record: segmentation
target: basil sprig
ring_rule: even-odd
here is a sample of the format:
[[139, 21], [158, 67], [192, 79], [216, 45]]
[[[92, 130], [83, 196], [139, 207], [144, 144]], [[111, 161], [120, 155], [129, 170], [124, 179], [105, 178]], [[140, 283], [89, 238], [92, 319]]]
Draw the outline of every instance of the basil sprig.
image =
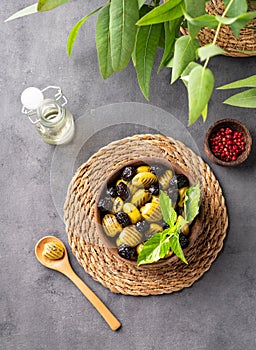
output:
[[153, 263], [166, 256], [166, 255], [171, 249], [186, 265], [188, 263], [185, 257], [179, 241], [179, 235], [184, 225], [190, 224], [199, 212], [200, 190], [199, 182], [187, 189], [184, 202], [184, 213], [185, 218], [178, 216], [172, 205], [171, 200], [162, 190], [160, 194], [160, 206], [164, 220], [169, 226], [168, 228], [161, 232], [155, 234], [145, 242], [141, 251], [138, 257], [137, 264], [139, 265]]

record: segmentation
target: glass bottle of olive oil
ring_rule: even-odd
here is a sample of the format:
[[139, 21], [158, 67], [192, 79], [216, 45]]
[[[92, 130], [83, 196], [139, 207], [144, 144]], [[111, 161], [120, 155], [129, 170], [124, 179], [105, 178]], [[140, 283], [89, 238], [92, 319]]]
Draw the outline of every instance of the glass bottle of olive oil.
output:
[[[73, 138], [75, 130], [74, 120], [72, 114], [64, 107], [67, 103], [67, 99], [62, 93], [60, 87], [50, 86], [42, 90], [32, 87], [25, 89], [20, 97], [23, 105], [22, 112], [28, 116], [32, 124], [34, 124], [37, 131], [44, 141], [48, 143], [58, 145], [68, 143]], [[50, 90], [56, 90], [54, 96], [50, 98], [45, 98], [44, 93]]]

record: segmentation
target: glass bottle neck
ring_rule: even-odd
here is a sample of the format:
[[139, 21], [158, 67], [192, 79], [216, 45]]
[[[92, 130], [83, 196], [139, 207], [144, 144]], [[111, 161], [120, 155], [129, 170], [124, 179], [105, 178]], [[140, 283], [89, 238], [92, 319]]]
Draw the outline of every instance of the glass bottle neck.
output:
[[39, 120], [40, 118], [40, 123], [47, 127], [52, 127], [54, 126], [62, 120], [64, 116], [63, 110], [65, 110], [55, 101], [57, 100], [49, 99], [45, 99], [40, 105], [37, 109], [37, 113]]

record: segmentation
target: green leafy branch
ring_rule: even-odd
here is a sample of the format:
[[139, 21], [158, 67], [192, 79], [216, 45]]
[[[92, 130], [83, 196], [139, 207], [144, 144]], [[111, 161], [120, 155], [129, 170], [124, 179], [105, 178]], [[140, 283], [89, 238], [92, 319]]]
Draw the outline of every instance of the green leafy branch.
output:
[[160, 196], [160, 206], [164, 220], [169, 226], [168, 228], [161, 232], [155, 234], [145, 242], [138, 257], [137, 264], [139, 265], [153, 263], [165, 257], [171, 249], [186, 265], [188, 263], [185, 257], [179, 241], [179, 235], [183, 227], [189, 223], [190, 225], [199, 212], [200, 190], [199, 182], [195, 184], [187, 189], [184, 204], [184, 219], [182, 216], [178, 216], [172, 205], [171, 199], [161, 191]]
[[235, 106], [241, 107], [252, 108], [256, 108], [256, 75], [253, 75], [253, 76], [230, 83], [217, 88], [218, 89], [227, 89], [248, 88], [252, 88], [236, 94], [230, 97], [224, 101], [224, 103]]
[[[180, 78], [186, 86], [188, 92], [189, 114], [189, 125], [193, 124], [201, 115], [204, 121], [207, 117], [208, 105], [214, 86], [214, 77], [212, 71], [207, 67], [210, 59], [215, 56], [225, 54], [225, 51], [216, 45], [221, 25], [229, 25], [236, 36], [239, 36], [240, 30], [256, 17], [256, 11], [247, 12], [248, 5], [246, 0], [224, 0], [225, 10], [222, 16], [207, 14], [205, 8], [205, 0], [166, 0], [162, 3], [158, 0], [151, 1], [147, 5], [145, 0], [109, 0], [78, 21], [70, 31], [67, 42], [67, 52], [70, 57], [79, 31], [83, 25], [94, 14], [98, 12], [96, 27], [96, 45], [100, 72], [104, 79], [110, 77], [114, 72], [118, 72], [126, 68], [131, 58], [135, 68], [140, 88], [145, 98], [149, 100], [151, 75], [158, 46], [163, 48], [163, 54], [158, 71], [165, 67], [172, 68], [171, 85]], [[47, 11], [69, 2], [69, 0], [39, 0], [37, 3], [19, 11], [7, 19], [7, 21], [33, 13]], [[202, 27], [208, 27], [216, 30], [213, 43], [200, 47], [197, 35]], [[250, 89], [241, 96], [225, 101], [226, 103], [243, 106], [255, 96], [255, 89]], [[180, 25], [187, 26], [188, 35], [179, 36]], [[244, 99], [240, 104], [238, 97]], [[204, 64], [198, 63], [198, 59]], [[251, 102], [250, 107], [255, 105]]]

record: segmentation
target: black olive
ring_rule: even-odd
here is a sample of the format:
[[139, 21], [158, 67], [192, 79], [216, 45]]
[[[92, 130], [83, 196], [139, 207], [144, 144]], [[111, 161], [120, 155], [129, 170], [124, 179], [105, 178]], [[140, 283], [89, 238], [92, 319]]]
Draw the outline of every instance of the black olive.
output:
[[126, 213], [123, 212], [119, 212], [115, 214], [116, 217], [118, 222], [123, 226], [121, 227], [125, 227], [131, 224], [129, 217]]
[[188, 187], [189, 185], [189, 181], [187, 177], [183, 174], [179, 174], [175, 176], [177, 177], [177, 183], [178, 189], [185, 187]]
[[185, 248], [187, 247], [189, 242], [187, 237], [182, 233], [180, 233], [179, 236], [179, 242], [181, 246], [181, 248]]
[[148, 189], [149, 193], [151, 193], [153, 195], [159, 195], [159, 185], [158, 183], [156, 184], [151, 184], [149, 188]]
[[170, 227], [169, 224], [168, 225], [165, 221], [162, 226], [163, 227], [163, 231], [164, 230]]
[[101, 198], [98, 203], [98, 209], [102, 212], [106, 212], [111, 211], [113, 203], [112, 199], [109, 197], [103, 197], [105, 198]]
[[130, 181], [136, 173], [136, 168], [135, 168], [132, 166], [129, 166], [125, 167], [122, 173], [121, 178], [126, 181]]
[[107, 194], [114, 198], [117, 197], [117, 192], [116, 187], [112, 186], [107, 189]]
[[145, 220], [141, 220], [143, 221], [138, 221], [135, 226], [138, 232], [139, 231], [141, 233], [146, 233], [149, 228], [150, 228], [150, 224]]
[[118, 196], [120, 196], [123, 201], [124, 199], [124, 201], [128, 198], [130, 194], [129, 190], [127, 186], [124, 182], [120, 182], [116, 187], [117, 192]]
[[177, 174], [176, 176], [172, 177], [169, 184], [171, 188], [177, 188], [179, 189], [184, 187], [188, 187], [189, 185], [189, 181], [187, 177], [183, 174]]
[[118, 254], [122, 257], [126, 259], [130, 260], [135, 257], [136, 257], [137, 253], [136, 252], [136, 248], [130, 246], [125, 244], [121, 244], [118, 248]]

